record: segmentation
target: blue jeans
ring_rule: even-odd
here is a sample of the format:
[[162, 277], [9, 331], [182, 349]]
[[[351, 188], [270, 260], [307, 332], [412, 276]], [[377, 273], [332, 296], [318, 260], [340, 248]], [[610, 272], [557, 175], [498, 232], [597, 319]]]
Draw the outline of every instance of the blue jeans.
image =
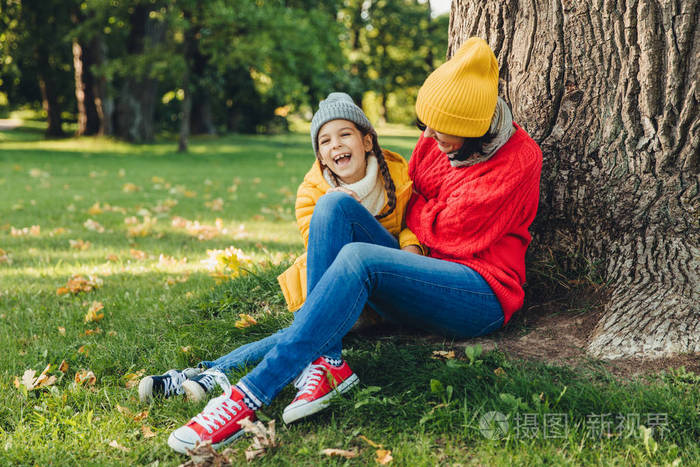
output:
[[214, 362], [216, 367], [236, 368], [244, 357], [247, 363], [262, 356], [262, 361], [240, 381], [240, 385], [261, 402], [267, 404], [312, 361], [322, 355], [338, 358], [342, 339], [355, 323], [367, 302], [384, 318], [448, 336], [465, 338], [483, 335], [499, 329], [503, 323], [502, 309], [491, 288], [478, 273], [464, 265], [422, 256], [400, 250], [397, 241], [367, 210], [347, 194], [333, 192], [320, 198], [314, 210], [310, 227], [307, 264], [309, 288], [306, 301], [289, 327], [267, 338], [240, 348]]

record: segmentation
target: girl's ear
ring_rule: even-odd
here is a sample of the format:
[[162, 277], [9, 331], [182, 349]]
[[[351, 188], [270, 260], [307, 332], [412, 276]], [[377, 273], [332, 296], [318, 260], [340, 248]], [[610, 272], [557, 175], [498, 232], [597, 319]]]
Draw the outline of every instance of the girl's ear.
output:
[[365, 152], [367, 152], [371, 151], [373, 147], [372, 136], [369, 132], [368, 134], [364, 135], [363, 139], [363, 143]]

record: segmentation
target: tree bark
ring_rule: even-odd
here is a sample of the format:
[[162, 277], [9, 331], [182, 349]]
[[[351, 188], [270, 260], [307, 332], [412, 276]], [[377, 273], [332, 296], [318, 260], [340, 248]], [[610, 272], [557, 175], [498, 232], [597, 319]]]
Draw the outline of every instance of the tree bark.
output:
[[90, 46], [86, 46], [75, 40], [72, 47], [73, 53], [74, 74], [75, 80], [75, 89], [78, 112], [78, 126], [77, 135], [94, 135], [100, 133], [101, 126], [100, 117], [96, 104], [96, 98], [94, 90], [95, 80], [90, 68], [94, 61], [92, 51]]
[[59, 101], [55, 83], [50, 73], [39, 73], [39, 84], [42, 96], [42, 102], [43, 108], [47, 115], [47, 129], [45, 133], [46, 137], [61, 137], [65, 136], [62, 126], [61, 107]]
[[[116, 105], [116, 123], [115, 134], [121, 138], [131, 142], [143, 142], [152, 141], [155, 135], [154, 116], [156, 101], [157, 81], [145, 73], [141, 76], [126, 75], [120, 91]], [[164, 24], [149, 18], [149, 7], [142, 5], [134, 6], [133, 12], [130, 16], [130, 24], [131, 28], [127, 44], [127, 53], [136, 55], [141, 54], [146, 50], [163, 41], [165, 29]]]
[[585, 2], [547, 0], [507, 1], [453, 0], [448, 57], [471, 35], [486, 38], [499, 59], [501, 95], [512, 105], [514, 117], [541, 146], [544, 154], [540, 211], [533, 227], [535, 249], [552, 248], [567, 255], [578, 254], [601, 266], [612, 294], [591, 337], [588, 349], [592, 355], [605, 358], [629, 356], [661, 357], [683, 352], [700, 352], [700, 148], [699, 77], [700, 39], [698, 28], [700, 3], [694, 1], [600, 0]]

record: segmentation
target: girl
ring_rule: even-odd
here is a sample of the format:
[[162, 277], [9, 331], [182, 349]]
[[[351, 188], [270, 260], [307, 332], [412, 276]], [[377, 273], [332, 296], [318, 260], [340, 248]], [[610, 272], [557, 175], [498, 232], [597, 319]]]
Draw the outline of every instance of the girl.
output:
[[[296, 209], [297, 222], [306, 247], [308, 245], [311, 220], [316, 204], [324, 194], [334, 192], [345, 193], [358, 202], [377, 219], [389, 234], [398, 238], [399, 244], [407, 250], [417, 253], [421, 252], [417, 238], [404, 225], [403, 215], [412, 191], [405, 159], [397, 154], [380, 148], [376, 132], [364, 113], [346, 93], [334, 92], [322, 101], [311, 122], [311, 141], [317, 159], [305, 177], [297, 192]], [[239, 370], [258, 361], [278, 342], [283, 330], [264, 339], [242, 346], [215, 361], [202, 361], [197, 369], [171, 370], [163, 375], [144, 377], [139, 385], [139, 396], [143, 402], [155, 395], [165, 396], [186, 393], [189, 399], [199, 401], [215, 386], [217, 373], [235, 369]], [[305, 252], [278, 279], [290, 311], [296, 311], [304, 304], [308, 290], [312, 289], [333, 258], [315, 258], [316, 265], [320, 261], [325, 265], [322, 269], [316, 268], [307, 273], [307, 255]], [[340, 345], [326, 352], [326, 357], [335, 362], [342, 361]], [[352, 384], [347, 384], [343, 390], [349, 389]]]

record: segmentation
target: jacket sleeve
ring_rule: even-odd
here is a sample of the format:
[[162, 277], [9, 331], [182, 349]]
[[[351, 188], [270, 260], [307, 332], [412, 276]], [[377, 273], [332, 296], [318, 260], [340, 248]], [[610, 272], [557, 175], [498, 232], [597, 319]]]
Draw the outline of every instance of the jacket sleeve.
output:
[[424, 255], [426, 253], [425, 249], [420, 243], [416, 235], [408, 228], [404, 228], [399, 234], [398, 240], [399, 242], [400, 248], [404, 248], [406, 246], [413, 245], [417, 246], [421, 249]]
[[490, 170], [473, 180], [448, 193], [441, 193], [435, 198], [429, 200], [415, 192], [411, 207], [413, 212], [411, 220], [421, 226], [420, 231], [425, 244], [433, 251], [449, 258], [454, 251], [459, 251], [461, 255], [471, 255], [482, 251], [511, 231], [513, 227], [525, 222], [525, 217], [534, 217], [539, 193], [539, 178], [541, 159], [534, 154], [529, 164], [522, 164], [516, 169], [503, 165], [495, 170]]
[[298, 190], [295, 205], [297, 224], [304, 243], [304, 247], [308, 249], [308, 240], [310, 223], [314, 208], [318, 200], [323, 194], [318, 188], [308, 181], [304, 180]]

